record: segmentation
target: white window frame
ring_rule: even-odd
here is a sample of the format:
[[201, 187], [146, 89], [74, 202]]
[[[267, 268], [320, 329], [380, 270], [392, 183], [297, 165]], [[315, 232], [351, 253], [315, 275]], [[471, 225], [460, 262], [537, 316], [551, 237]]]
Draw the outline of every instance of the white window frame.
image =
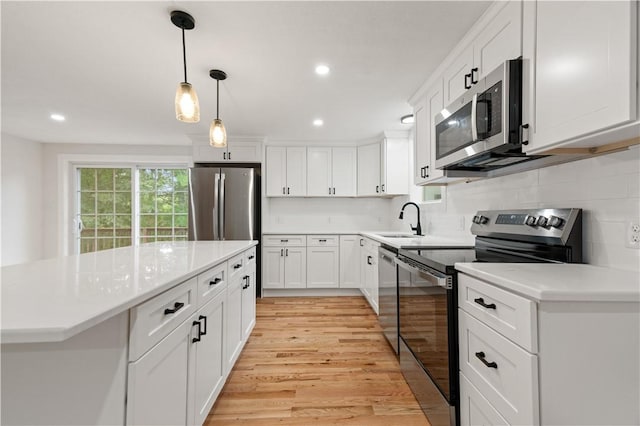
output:
[[[78, 254], [76, 247], [76, 239], [77, 225], [74, 220], [77, 207], [77, 167], [91, 167], [95, 168], [104, 167], [126, 168], [130, 167], [136, 169], [140, 167], [167, 168], [188, 168], [193, 167], [192, 157], [186, 156], [153, 156], [131, 155], [99, 155], [65, 154], [58, 157], [58, 210], [58, 255], [65, 256]], [[134, 234], [134, 245], [138, 245], [137, 231], [138, 221], [135, 217], [131, 225], [135, 227]], [[137, 191], [132, 204], [132, 209], [138, 209]], [[132, 173], [132, 179], [136, 180]]]

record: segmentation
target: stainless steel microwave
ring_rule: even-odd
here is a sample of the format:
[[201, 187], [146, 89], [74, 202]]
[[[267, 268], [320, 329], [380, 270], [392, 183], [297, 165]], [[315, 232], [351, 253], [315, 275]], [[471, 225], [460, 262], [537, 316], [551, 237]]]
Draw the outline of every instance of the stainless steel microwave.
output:
[[522, 59], [514, 59], [506, 62], [480, 80], [462, 95], [438, 114], [435, 119], [435, 136], [436, 168], [445, 170], [460, 170], [478, 172], [489, 171], [532, 159], [537, 157], [527, 157], [522, 151]]

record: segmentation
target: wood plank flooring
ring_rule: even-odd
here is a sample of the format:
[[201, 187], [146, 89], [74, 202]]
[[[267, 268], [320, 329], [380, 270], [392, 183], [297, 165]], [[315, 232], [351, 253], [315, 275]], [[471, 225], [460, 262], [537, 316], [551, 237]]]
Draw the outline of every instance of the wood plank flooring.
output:
[[375, 315], [363, 297], [298, 297], [258, 299], [256, 325], [221, 394], [205, 422], [205, 426], [232, 425], [332, 425], [393, 426], [429, 425], [400, 371], [398, 362], [383, 335]]

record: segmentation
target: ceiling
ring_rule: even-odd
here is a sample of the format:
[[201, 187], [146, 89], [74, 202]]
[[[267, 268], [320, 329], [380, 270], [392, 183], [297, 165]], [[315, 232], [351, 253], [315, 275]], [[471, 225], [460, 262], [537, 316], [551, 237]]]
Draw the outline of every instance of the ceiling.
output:
[[[385, 130], [407, 129], [398, 119], [412, 111], [407, 101], [488, 6], [490, 2], [470, 1], [350, 2], [346, 1], [230, 2], [195, 1], [95, 2], [1, 2], [1, 70], [2, 132], [37, 141], [62, 143], [149, 144], [187, 145], [196, 140], [207, 141], [209, 124], [216, 114], [216, 82], [209, 77], [209, 69], [223, 69], [229, 77], [220, 83], [220, 115], [230, 137], [252, 136], [281, 141], [356, 141], [375, 137]], [[183, 80], [181, 31], [170, 22], [171, 10], [185, 10], [196, 19], [196, 29], [186, 32], [188, 80], [199, 94], [202, 121], [193, 125], [175, 120], [174, 99], [177, 83]], [[321, 78], [313, 70], [318, 63], [328, 64], [332, 73]], [[66, 115], [65, 123], [50, 120], [52, 112]], [[314, 127], [311, 122], [318, 117], [324, 120], [323, 127]]]

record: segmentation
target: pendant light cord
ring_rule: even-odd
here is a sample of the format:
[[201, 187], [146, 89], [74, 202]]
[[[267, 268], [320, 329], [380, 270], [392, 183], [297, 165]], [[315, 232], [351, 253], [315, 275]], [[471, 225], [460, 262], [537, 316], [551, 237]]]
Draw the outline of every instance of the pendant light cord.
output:
[[188, 82], [187, 77], [186, 55], [185, 38], [185, 31], [184, 26], [181, 27], [182, 31], [182, 39], [183, 55], [184, 75], [185, 77], [184, 82], [186, 83]]
[[216, 106], [216, 119], [219, 119], [219, 79], [216, 79], [217, 85], [217, 89]]

